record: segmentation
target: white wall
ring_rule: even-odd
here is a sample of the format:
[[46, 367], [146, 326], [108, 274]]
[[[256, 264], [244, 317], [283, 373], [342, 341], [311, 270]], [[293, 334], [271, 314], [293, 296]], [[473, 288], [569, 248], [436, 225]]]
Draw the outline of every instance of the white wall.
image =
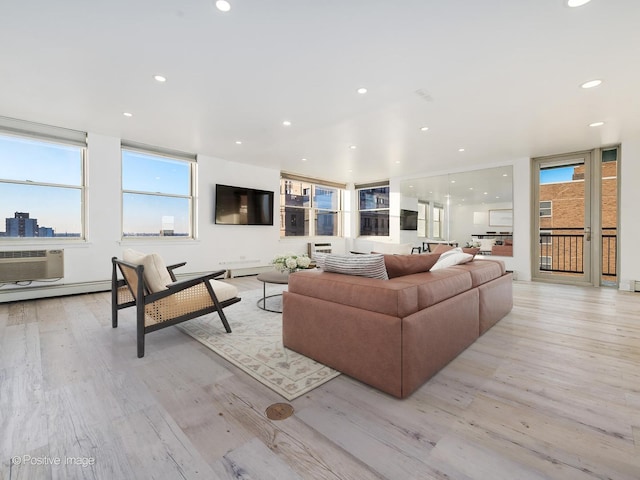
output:
[[640, 281], [640, 249], [638, 245], [640, 241], [640, 222], [638, 212], [640, 205], [640, 189], [637, 184], [640, 177], [640, 134], [635, 137], [621, 143], [621, 167], [620, 184], [621, 188], [620, 203], [620, 226], [618, 230], [619, 266], [619, 282], [621, 290], [633, 290], [633, 281]]
[[[422, 247], [422, 240], [418, 238], [418, 234], [417, 230], [399, 230], [399, 243], [403, 244], [408, 243], [415, 247]], [[418, 199], [414, 197], [401, 196], [400, 201], [400, 208], [405, 210], [418, 211]]]
[[[477, 204], [473, 205], [451, 206], [451, 215], [450, 236], [451, 240], [456, 241], [462, 246], [471, 241], [474, 234], [484, 234], [488, 231], [512, 231], [513, 227], [497, 227], [488, 225], [488, 211], [500, 209], [512, 209], [512, 202], [499, 203], [479, 205]], [[474, 224], [474, 212], [482, 212], [487, 222], [480, 224]]]

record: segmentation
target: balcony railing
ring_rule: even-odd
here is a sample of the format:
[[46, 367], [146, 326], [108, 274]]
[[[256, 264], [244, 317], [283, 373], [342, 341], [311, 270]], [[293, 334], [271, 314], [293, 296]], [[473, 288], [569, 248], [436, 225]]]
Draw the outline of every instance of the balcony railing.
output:
[[[582, 228], [554, 228], [554, 233], [541, 233], [539, 237], [540, 258], [539, 269], [546, 272], [584, 274], [584, 234]], [[602, 275], [608, 277], [615, 277], [617, 273], [617, 232], [615, 228], [604, 228], [602, 236]], [[581, 233], [570, 233], [577, 230]]]

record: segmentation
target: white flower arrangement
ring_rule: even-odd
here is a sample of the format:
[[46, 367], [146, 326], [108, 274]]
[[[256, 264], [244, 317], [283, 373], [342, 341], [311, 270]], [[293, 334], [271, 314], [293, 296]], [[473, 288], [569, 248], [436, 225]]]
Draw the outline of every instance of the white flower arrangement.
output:
[[308, 268], [312, 260], [305, 254], [298, 255], [294, 254], [282, 254], [284, 255], [279, 255], [274, 258], [271, 262], [279, 272], [287, 272], [292, 273], [300, 269], [304, 269]]

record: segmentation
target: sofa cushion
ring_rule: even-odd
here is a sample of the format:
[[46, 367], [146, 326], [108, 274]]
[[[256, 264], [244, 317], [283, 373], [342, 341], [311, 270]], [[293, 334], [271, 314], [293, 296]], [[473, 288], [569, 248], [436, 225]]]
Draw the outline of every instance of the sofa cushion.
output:
[[344, 255], [333, 255], [329, 254], [324, 261], [324, 271], [379, 279], [387, 280], [389, 278], [385, 267], [384, 256], [380, 254]]
[[505, 274], [504, 262], [495, 260], [475, 260], [472, 262], [451, 267], [452, 269], [456, 269], [462, 271], [466, 271], [470, 273], [472, 282], [472, 287], [476, 287], [483, 284], [500, 277]]
[[405, 277], [385, 281], [378, 279], [332, 273], [316, 269], [297, 272], [289, 277], [288, 291], [311, 297], [375, 312], [401, 318], [418, 310], [418, 295], [417, 286], [403, 281]]
[[449, 251], [454, 249], [455, 247], [445, 244], [438, 244], [433, 248], [432, 253], [437, 253], [441, 254]]
[[461, 293], [471, 288], [471, 276], [468, 271], [451, 268], [432, 270], [428, 272], [409, 275], [390, 281], [400, 281], [406, 284], [414, 285], [417, 287], [418, 303], [418, 309], [424, 309]]
[[457, 265], [469, 262], [474, 259], [474, 255], [465, 253], [458, 247], [441, 254], [440, 257], [436, 263], [430, 270], [436, 270], [446, 268], [455, 265]]
[[462, 251], [465, 253], [470, 254], [474, 256], [478, 254], [480, 250], [480, 248], [476, 247], [462, 247]]
[[412, 255], [384, 255], [384, 261], [389, 279], [411, 274], [429, 271], [437, 261], [441, 254], [427, 253], [426, 254]]

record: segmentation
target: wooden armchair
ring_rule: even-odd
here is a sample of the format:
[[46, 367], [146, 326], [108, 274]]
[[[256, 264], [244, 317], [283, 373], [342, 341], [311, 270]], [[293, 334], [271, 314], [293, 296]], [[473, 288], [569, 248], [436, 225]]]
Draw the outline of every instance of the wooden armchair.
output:
[[[135, 306], [136, 310], [138, 358], [144, 357], [145, 334], [210, 313], [217, 312], [227, 333], [232, 333], [224, 312], [224, 308], [240, 301], [237, 289], [231, 285], [215, 279], [226, 273], [223, 269], [200, 277], [177, 282], [173, 270], [186, 264], [184, 262], [166, 267], [160, 256], [153, 254], [147, 255], [129, 250], [124, 255], [125, 261], [112, 257], [112, 328], [118, 327], [118, 311], [124, 308]], [[118, 271], [123, 278], [119, 278]]]

